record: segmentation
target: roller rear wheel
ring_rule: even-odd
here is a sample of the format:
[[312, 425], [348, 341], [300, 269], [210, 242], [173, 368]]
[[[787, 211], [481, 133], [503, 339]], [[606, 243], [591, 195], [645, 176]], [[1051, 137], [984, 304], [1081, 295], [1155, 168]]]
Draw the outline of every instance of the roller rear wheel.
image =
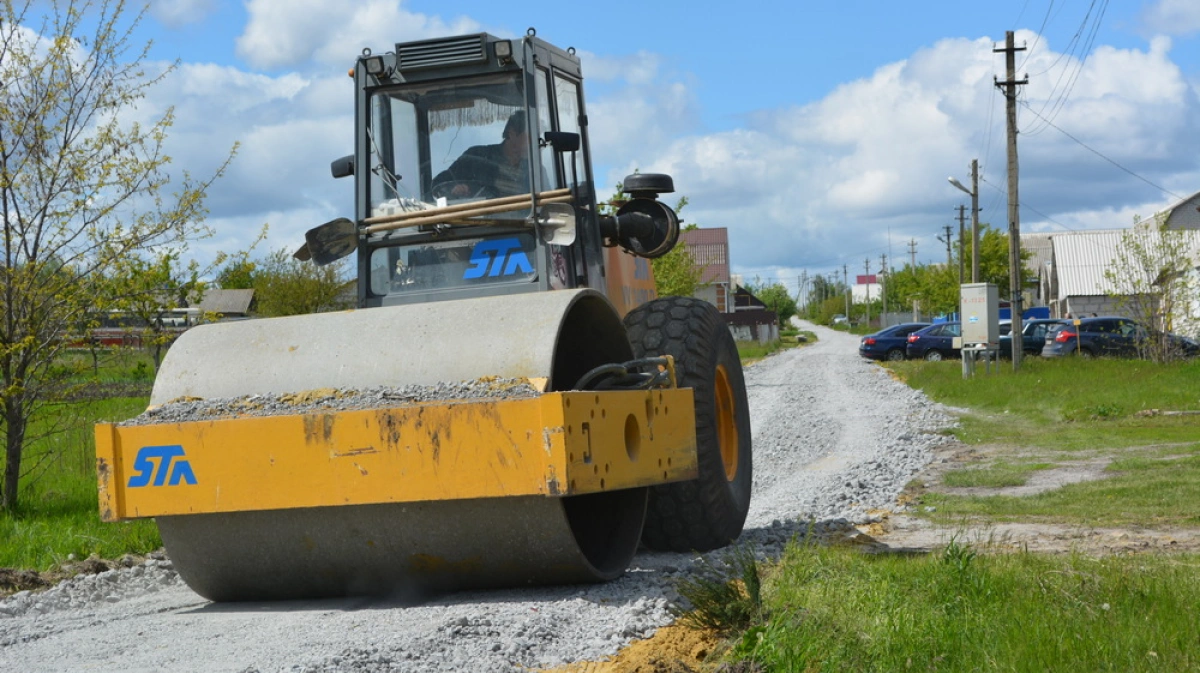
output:
[[642, 542], [650, 549], [668, 551], [705, 551], [727, 545], [741, 534], [750, 504], [752, 479], [752, 456], [750, 419], [744, 379], [736, 345], [723, 318], [710, 303], [687, 297], [669, 297], [653, 300], [629, 313], [624, 320], [636, 357], [674, 356], [679, 386], [694, 388], [699, 477], [695, 480], [652, 487]]

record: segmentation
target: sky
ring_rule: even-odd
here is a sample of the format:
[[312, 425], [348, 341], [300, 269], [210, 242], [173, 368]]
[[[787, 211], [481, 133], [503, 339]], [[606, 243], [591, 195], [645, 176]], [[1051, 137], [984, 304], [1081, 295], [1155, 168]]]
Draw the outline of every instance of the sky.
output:
[[217, 235], [191, 247], [198, 260], [247, 248], [266, 223], [270, 234], [257, 250], [295, 249], [311, 226], [354, 212], [351, 184], [330, 178], [328, 162], [353, 151], [353, 81], [345, 74], [363, 48], [389, 52], [395, 42], [479, 32], [519, 38], [531, 27], [552, 44], [575, 48], [582, 58], [594, 161], [601, 195], [634, 170], [669, 173], [688, 204], [681, 214], [686, 222], [729, 229], [731, 268], [747, 282], [782, 283], [795, 292], [804, 275], [877, 272], [886, 254], [891, 265], [945, 261], [946, 245], [936, 239], [948, 224], [956, 237], [958, 206], [971, 200], [946, 180], [951, 175], [969, 186], [971, 159], [980, 161], [980, 221], [1007, 231], [1005, 99], [993, 82], [1004, 79], [1004, 31], [1016, 32], [1018, 76], [1029, 80], [1018, 92], [1020, 231], [1053, 232], [1126, 227], [1200, 190], [1200, 3], [1193, 0], [1015, 0], [922, 2], [765, 0], [734, 6], [690, 2], [613, 0], [584, 9], [576, 3], [384, 0], [343, 3], [326, 0], [153, 0], [136, 36], [151, 41], [151, 65], [178, 61], [178, 67], [142, 100], [140, 115], [176, 110], [168, 146], [176, 168], [202, 176], [219, 166], [235, 143], [239, 148], [228, 173], [209, 190], [209, 223]]

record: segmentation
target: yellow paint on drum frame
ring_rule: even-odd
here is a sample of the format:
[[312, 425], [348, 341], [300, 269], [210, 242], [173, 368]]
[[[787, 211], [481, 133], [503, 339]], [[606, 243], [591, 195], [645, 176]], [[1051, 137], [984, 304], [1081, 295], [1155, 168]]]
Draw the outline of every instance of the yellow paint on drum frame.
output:
[[690, 388], [649, 391], [557, 392], [526, 399], [447, 402], [381, 409], [257, 417], [136, 426], [96, 425], [101, 517], [108, 521], [166, 515], [535, 495], [566, 496], [645, 486], [697, 477], [693, 392]]

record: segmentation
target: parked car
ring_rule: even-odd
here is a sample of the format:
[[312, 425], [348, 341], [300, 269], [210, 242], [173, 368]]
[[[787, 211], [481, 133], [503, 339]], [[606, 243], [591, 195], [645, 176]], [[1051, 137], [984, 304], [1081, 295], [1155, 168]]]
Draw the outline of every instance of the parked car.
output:
[[[1041, 355], [1045, 344], [1046, 334], [1052, 326], [1063, 324], [1063, 320], [1055, 319], [1027, 319], [1022, 321], [1022, 353], [1027, 356], [1031, 355], [1036, 356]], [[1012, 348], [1011, 323], [1008, 323], [1008, 330], [1001, 329], [998, 345], [1000, 358], [1012, 358]]]
[[1078, 319], [1078, 326], [1071, 320], [1065, 320], [1047, 332], [1042, 351], [1043, 357], [1059, 357], [1077, 353], [1085, 357], [1105, 356], [1114, 357], [1140, 357], [1147, 341], [1164, 337], [1172, 347], [1185, 357], [1194, 357], [1200, 354], [1200, 345], [1195, 340], [1175, 334], [1149, 330], [1135, 321], [1124, 317], [1103, 316]]
[[961, 350], [953, 346], [953, 339], [961, 336], [961, 323], [956, 321], [931, 325], [913, 333], [907, 338], [906, 354], [909, 359], [923, 359], [933, 361], [960, 357]]
[[849, 321], [846, 315], [842, 314], [835, 314], [832, 318], [832, 326], [837, 326], [842, 325], [849, 326]]
[[861, 338], [859, 352], [862, 357], [878, 360], [900, 361], [906, 358], [907, 339], [909, 335], [918, 330], [928, 327], [930, 323], [917, 322], [894, 325]]

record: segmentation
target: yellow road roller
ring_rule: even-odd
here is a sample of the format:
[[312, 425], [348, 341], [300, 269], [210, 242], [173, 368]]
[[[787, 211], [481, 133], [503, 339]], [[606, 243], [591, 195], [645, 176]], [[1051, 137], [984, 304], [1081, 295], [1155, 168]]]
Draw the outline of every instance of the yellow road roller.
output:
[[[532, 29], [520, 40], [477, 34], [398, 44], [384, 54], [365, 50], [355, 61], [356, 151], [330, 165], [334, 178], [354, 177], [356, 213], [310, 229], [296, 257], [323, 265], [353, 255], [356, 261], [358, 310], [202, 325], [181, 335], [163, 361], [149, 402], [155, 413], [200, 401], [225, 400], [221, 414], [155, 416], [96, 427], [101, 518], [108, 521], [153, 517], [179, 575], [200, 595], [220, 602], [378, 594], [418, 600], [434, 593], [471, 588], [605, 581], [623, 574], [640, 544], [653, 550], [702, 551], [724, 546], [740, 536], [750, 502], [752, 474], [750, 421], [741, 365], [729, 329], [713, 305], [691, 297], [657, 297], [648, 260], [670, 252], [679, 236], [679, 218], [658, 196], [675, 190], [667, 174], [633, 174], [623, 182], [623, 200], [600, 211], [592, 172], [579, 57], [539, 39]], [[333, 402], [341, 395], [403, 386], [429, 391], [409, 400], [380, 393], [378, 403], [346, 409]], [[250, 413], [259, 400], [279, 395], [328, 401]], [[461, 396], [449, 382], [496, 388], [496, 394]]]

